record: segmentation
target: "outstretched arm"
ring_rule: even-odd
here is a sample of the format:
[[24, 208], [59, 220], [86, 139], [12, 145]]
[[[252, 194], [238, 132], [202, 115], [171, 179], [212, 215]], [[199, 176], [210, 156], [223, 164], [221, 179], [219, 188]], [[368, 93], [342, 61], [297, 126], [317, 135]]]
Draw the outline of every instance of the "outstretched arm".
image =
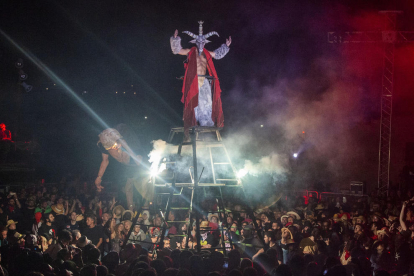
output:
[[102, 181], [102, 177], [104, 174], [107, 167], [109, 163], [109, 159], [107, 154], [103, 153], [102, 154], [102, 160], [98, 174], [98, 175], [95, 181], [95, 184], [97, 188], [98, 192], [100, 192], [103, 188], [101, 185]]
[[232, 41], [230, 35], [229, 39], [226, 39], [226, 43], [221, 45], [221, 46], [214, 51], [213, 52], [209, 52], [213, 58], [217, 59], [221, 59], [222, 58], [228, 53], [230, 49], [229, 47]]
[[174, 34], [170, 39], [171, 48], [173, 53], [173, 54], [186, 55], [187, 55], [190, 50], [191, 49], [183, 49], [181, 45], [181, 39], [178, 35], [178, 29], [177, 31], [176, 29]]

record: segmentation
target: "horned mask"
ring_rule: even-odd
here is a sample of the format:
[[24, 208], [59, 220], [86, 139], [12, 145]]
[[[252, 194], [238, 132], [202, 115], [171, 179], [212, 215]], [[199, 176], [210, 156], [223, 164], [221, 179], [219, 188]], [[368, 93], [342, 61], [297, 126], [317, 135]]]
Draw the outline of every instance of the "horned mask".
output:
[[193, 38], [195, 38], [189, 42], [197, 45], [199, 56], [203, 51], [204, 47], [206, 43], [210, 42], [212, 42], [206, 39], [213, 35], [217, 35], [219, 37], [218, 33], [214, 31], [209, 33], [205, 35], [203, 35], [203, 28], [202, 24], [204, 23], [203, 21], [199, 21], [199, 35], [196, 35], [188, 31], [184, 31], [183, 33], [185, 33], [192, 37]]

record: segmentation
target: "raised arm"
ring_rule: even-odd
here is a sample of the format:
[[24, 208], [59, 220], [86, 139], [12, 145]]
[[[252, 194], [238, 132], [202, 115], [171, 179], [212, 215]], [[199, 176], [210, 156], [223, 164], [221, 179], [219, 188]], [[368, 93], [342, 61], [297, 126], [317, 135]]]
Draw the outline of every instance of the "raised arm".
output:
[[15, 192], [14, 197], [15, 201], [18, 208], [21, 209], [21, 205]]
[[221, 46], [212, 52], [208, 52], [211, 54], [212, 58], [216, 59], [220, 59], [224, 57], [229, 51], [230, 49], [229, 47], [232, 41], [230, 35], [229, 39], [226, 39], [226, 43], [221, 45]]
[[183, 49], [181, 45], [181, 39], [178, 35], [178, 30], [175, 30], [174, 34], [170, 39], [171, 49], [173, 53], [173, 54], [186, 55], [189, 53], [190, 49]]
[[404, 219], [404, 215], [407, 203], [405, 202], [403, 202], [403, 205], [400, 213], [400, 217], [399, 219], [402, 230], [406, 231], [407, 229]]
[[77, 201], [78, 200], [74, 199], [70, 209], [69, 212], [70, 215], [74, 210], [76, 203], [77, 205]]

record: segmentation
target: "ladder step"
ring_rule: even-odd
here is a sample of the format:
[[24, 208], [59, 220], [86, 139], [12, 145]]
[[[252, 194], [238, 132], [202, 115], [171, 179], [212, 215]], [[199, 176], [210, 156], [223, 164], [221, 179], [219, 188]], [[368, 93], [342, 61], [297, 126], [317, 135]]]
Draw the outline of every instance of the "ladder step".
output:
[[[194, 183], [176, 183], [176, 187], [187, 187], [191, 188], [194, 187]], [[199, 186], [206, 186], [204, 187], [211, 186], [225, 186], [225, 184], [219, 184], [215, 183], [217, 184], [211, 183], [199, 183]], [[166, 183], [167, 185], [171, 185], [171, 183]], [[162, 183], [161, 186], [164, 186]], [[154, 185], [157, 186], [157, 185], [158, 184]]]

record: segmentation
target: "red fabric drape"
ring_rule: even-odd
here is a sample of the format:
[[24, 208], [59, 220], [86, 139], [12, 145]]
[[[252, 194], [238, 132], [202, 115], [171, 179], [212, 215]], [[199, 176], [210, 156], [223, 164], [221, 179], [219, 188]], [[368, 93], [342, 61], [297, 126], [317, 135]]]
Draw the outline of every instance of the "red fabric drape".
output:
[[[182, 90], [183, 95], [181, 100], [184, 105], [184, 110], [183, 114], [184, 126], [186, 132], [189, 128], [197, 125], [194, 108], [198, 106], [198, 95], [199, 91], [198, 86], [196, 47], [193, 47], [188, 54], [188, 60], [184, 66], [186, 70]], [[204, 54], [206, 55], [208, 72], [210, 76], [214, 77], [212, 84], [212, 89], [213, 93], [212, 100], [212, 119], [217, 127], [224, 127], [224, 121], [221, 98], [221, 91], [219, 82], [215, 68], [210, 53], [204, 49]]]

